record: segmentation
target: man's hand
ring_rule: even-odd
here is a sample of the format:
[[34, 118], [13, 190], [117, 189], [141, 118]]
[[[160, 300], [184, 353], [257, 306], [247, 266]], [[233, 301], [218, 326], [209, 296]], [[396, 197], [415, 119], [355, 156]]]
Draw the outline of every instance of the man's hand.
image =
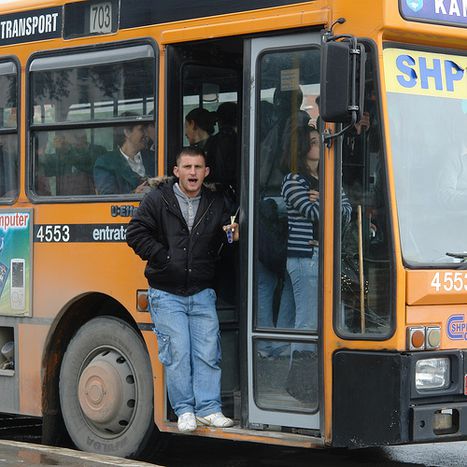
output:
[[239, 226], [237, 223], [233, 223], [228, 225], [223, 226], [223, 230], [227, 233], [229, 230], [232, 234], [233, 241], [238, 241], [239, 239]]

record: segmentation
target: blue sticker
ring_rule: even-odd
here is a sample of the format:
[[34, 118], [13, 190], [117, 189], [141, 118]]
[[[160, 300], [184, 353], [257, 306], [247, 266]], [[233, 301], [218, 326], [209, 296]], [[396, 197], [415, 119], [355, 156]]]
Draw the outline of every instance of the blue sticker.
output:
[[406, 3], [409, 8], [413, 11], [416, 12], [420, 11], [423, 7], [423, 0], [406, 0]]
[[467, 323], [463, 314], [458, 314], [456, 315], [451, 315], [447, 322], [447, 334], [450, 340], [467, 340]]

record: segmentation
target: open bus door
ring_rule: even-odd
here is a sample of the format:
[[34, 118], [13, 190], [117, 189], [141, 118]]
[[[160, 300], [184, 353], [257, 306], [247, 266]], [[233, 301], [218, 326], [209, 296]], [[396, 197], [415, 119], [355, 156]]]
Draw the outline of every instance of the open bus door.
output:
[[320, 430], [320, 382], [319, 373], [320, 347], [319, 320], [320, 310], [319, 289], [321, 269], [318, 261], [320, 257], [318, 240], [313, 247], [313, 258], [286, 258], [287, 232], [287, 206], [281, 192], [284, 178], [291, 171], [297, 171], [299, 149], [301, 145], [299, 126], [317, 124], [319, 110], [316, 99], [320, 92], [320, 35], [317, 31], [309, 33], [252, 39], [245, 42], [245, 75], [247, 79], [244, 91], [244, 140], [248, 142], [248, 157], [244, 154], [245, 163], [242, 180], [246, 180], [248, 196], [244, 198], [244, 212], [248, 213], [244, 222], [249, 237], [241, 239], [248, 252], [244, 266], [247, 272], [247, 371], [248, 387], [247, 416], [249, 428], [270, 429], [277, 427], [291, 427], [311, 431]]
[[[173, 78], [168, 82], [167, 127], [167, 171], [170, 175], [178, 148], [185, 144], [183, 124], [186, 114], [197, 106], [214, 112], [224, 102], [238, 103], [238, 148], [239, 152], [236, 201], [239, 205], [240, 244], [235, 246], [236, 259], [231, 265], [224, 256], [219, 266], [218, 309], [221, 326], [223, 361], [222, 395], [224, 412], [246, 428], [262, 430], [275, 430], [279, 427], [302, 429], [315, 434], [320, 431], [320, 400], [318, 310], [318, 260], [314, 263], [311, 299], [305, 306], [306, 320], [297, 318], [293, 287], [288, 277], [285, 261], [287, 241], [287, 211], [281, 193], [281, 186], [284, 176], [297, 166], [298, 125], [317, 124], [320, 75], [320, 32], [250, 39], [232, 38], [170, 45], [167, 51], [169, 75]], [[275, 206], [283, 234], [280, 239], [283, 255], [280, 270], [270, 271], [261, 246], [265, 246], [263, 210], [264, 205]], [[223, 294], [229, 290], [237, 297], [231, 305]], [[318, 242], [313, 249], [315, 259], [320, 258]], [[224, 275], [231, 279], [227, 282], [222, 280]], [[243, 87], [240, 78], [243, 72]]]

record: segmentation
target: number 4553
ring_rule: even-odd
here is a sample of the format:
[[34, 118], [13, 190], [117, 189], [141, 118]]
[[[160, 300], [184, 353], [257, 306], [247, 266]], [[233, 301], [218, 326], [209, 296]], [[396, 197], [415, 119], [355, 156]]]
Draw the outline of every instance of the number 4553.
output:
[[467, 272], [451, 272], [436, 272], [432, 280], [431, 285], [435, 290], [436, 292], [443, 291], [449, 292], [454, 290], [458, 292], [463, 291], [467, 291]]

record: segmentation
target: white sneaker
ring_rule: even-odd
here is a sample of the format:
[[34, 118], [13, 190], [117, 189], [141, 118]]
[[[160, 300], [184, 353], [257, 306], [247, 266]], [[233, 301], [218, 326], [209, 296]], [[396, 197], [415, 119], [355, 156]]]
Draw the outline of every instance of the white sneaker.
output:
[[188, 412], [179, 416], [177, 426], [178, 424], [178, 430], [181, 432], [191, 432], [197, 429], [197, 424], [196, 419], [194, 414], [190, 412]]
[[217, 412], [203, 417], [197, 416], [196, 418], [199, 423], [206, 426], [210, 426], [220, 428], [224, 428], [233, 426], [234, 424], [233, 420], [229, 418], [224, 416], [221, 412]]

